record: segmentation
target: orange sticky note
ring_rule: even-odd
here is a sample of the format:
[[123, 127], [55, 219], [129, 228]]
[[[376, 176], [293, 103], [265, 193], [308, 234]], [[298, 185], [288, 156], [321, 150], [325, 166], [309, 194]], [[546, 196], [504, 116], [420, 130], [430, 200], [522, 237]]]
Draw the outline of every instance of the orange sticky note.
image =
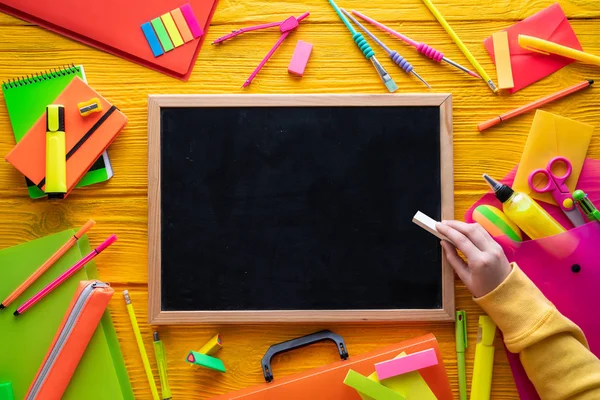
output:
[[178, 8], [171, 11], [171, 14], [180, 33], [182, 38], [185, 43], [192, 41], [194, 38], [181, 11], [180, 8]]
[[499, 89], [510, 89], [514, 88], [514, 84], [511, 63], [508, 38], [508, 34], [505, 30], [500, 32], [497, 32], [492, 35], [493, 44], [498, 80], [498, 85]]

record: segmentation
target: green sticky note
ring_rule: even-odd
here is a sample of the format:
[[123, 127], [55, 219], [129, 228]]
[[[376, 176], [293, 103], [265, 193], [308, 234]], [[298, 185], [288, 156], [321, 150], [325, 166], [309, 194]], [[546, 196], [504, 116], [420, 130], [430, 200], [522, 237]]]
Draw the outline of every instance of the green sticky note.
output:
[[171, 51], [174, 47], [172, 42], [170, 38], [160, 17], [157, 17], [151, 21], [153, 27], [160, 41], [165, 52]]
[[355, 389], [361, 394], [368, 396], [375, 400], [405, 400], [405, 397], [378, 383], [360, 374], [353, 370], [349, 370], [343, 383]]
[[220, 359], [197, 352], [191, 350], [186, 359], [187, 362], [192, 364], [197, 365], [218, 371], [223, 372], [227, 372], [223, 363]]

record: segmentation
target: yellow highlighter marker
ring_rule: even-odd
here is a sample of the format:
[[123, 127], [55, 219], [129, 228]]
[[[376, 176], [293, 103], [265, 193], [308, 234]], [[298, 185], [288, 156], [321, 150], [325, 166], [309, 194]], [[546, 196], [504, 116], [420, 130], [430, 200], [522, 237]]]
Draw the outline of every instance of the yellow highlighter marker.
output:
[[496, 325], [489, 316], [483, 315], [479, 317], [478, 341], [476, 347], [472, 382], [470, 400], [486, 400], [490, 399], [495, 347], [494, 349], [494, 342], [496, 331]]
[[160, 399], [156, 385], [152, 372], [139, 327], [132, 304], [130, 298], [128, 291], [124, 289], [123, 293], [126, 305], [127, 310], [130, 318], [132, 327], [137, 343], [141, 356], [143, 364], [151, 390], [152, 394], [154, 400], [160, 400]]
[[430, 0], [423, 0], [423, 2], [453, 40], [479, 74], [485, 81], [494, 93], [498, 92], [497, 88], [490, 77], [455, 32], [442, 15], [433, 4]]
[[65, 126], [65, 111], [63, 105], [48, 105], [46, 109], [46, 121], [47, 125], [46, 144], [46, 166], [45, 191], [49, 199], [61, 199], [65, 197], [67, 191], [66, 178], [66, 149]]
[[171, 400], [172, 397], [168, 381], [167, 370], [167, 366], [166, 353], [163, 342], [160, 340], [158, 332], [154, 332], [154, 342], [153, 342], [160, 378], [162, 392], [162, 396], [163, 400]]
[[585, 63], [600, 66], [600, 56], [598, 56], [552, 42], [531, 36], [523, 35], [518, 35], [518, 42], [521, 47], [528, 50], [548, 55], [553, 54], [568, 58]]

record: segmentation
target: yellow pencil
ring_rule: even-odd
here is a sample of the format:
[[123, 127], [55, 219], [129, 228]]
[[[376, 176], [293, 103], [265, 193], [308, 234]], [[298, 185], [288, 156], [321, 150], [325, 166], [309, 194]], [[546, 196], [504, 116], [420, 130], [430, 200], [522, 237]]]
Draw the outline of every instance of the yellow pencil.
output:
[[482, 78], [483, 78], [494, 93], [499, 91], [492, 80], [483, 68], [468, 49], [434, 5], [432, 4], [430, 0], [423, 0], [426, 6], [446, 31], [463, 53]]
[[128, 291], [124, 289], [123, 293], [127, 309], [131, 322], [134, 333], [141, 356], [144, 367], [150, 386], [152, 394], [154, 400], [160, 400], [160, 399], [152, 371], [150, 365], [148, 357], [146, 352], [141, 334], [130, 298]]

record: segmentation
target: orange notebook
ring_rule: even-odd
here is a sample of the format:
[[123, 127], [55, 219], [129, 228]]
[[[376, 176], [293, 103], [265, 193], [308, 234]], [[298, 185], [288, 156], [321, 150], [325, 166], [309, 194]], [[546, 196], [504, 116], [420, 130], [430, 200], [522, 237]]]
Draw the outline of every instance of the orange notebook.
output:
[[[67, 161], [67, 188], [68, 194], [106, 149], [127, 123], [127, 118], [114, 106], [107, 101], [80, 79], [77, 76], [53, 102], [53, 104], [62, 104], [65, 108], [65, 126]], [[44, 113], [23, 138], [6, 157], [6, 160], [44, 191], [45, 184], [46, 138], [46, 113]], [[99, 98], [102, 106], [102, 112], [89, 114], [86, 118], [80, 115], [77, 103], [89, 100], [95, 97]]]
[[346, 360], [337, 361], [331, 364], [286, 377], [278, 378], [276, 373], [273, 381], [215, 397], [210, 400], [360, 400], [358, 393], [352, 388], [343, 383], [345, 377], [350, 369], [367, 376], [375, 371], [374, 364], [392, 359], [403, 352], [410, 354], [428, 349], [434, 349], [439, 363], [418, 371], [438, 400], [454, 400], [453, 395], [437, 340], [433, 334], [428, 334], [423, 336], [412, 339], [358, 356], [351, 356]]

